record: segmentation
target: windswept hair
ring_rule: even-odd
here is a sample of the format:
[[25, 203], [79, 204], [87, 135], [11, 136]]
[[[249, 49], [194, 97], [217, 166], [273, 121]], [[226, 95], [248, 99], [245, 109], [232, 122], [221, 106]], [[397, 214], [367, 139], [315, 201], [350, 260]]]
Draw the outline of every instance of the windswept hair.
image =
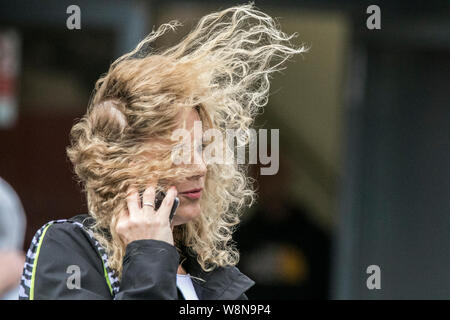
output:
[[[195, 28], [177, 44], [164, 50], [151, 47], [155, 40], [181, 24], [177, 21], [162, 24], [156, 31], [152, 31], [134, 50], [122, 56], [112, 63], [107, 73], [98, 80], [86, 113], [70, 132], [71, 144], [66, 151], [87, 198], [89, 213], [95, 220], [94, 233], [109, 255], [109, 265], [120, 277], [125, 247], [115, 231], [118, 213], [126, 208], [127, 189], [131, 186], [141, 190], [145, 189], [149, 182], [158, 180], [160, 189], [192, 175], [188, 168], [172, 165], [170, 151], [174, 144], [170, 137], [177, 124], [176, 117], [183, 108], [196, 108], [205, 127], [218, 129], [225, 135], [225, 129], [249, 129], [255, 117], [267, 103], [270, 83], [269, 79], [270, 73], [284, 69], [281, 65], [292, 56], [307, 50], [304, 46], [295, 47], [290, 42], [297, 34], [285, 35], [271, 17], [255, 8], [253, 2], [206, 15], [200, 19]], [[244, 165], [233, 164], [208, 164], [204, 191], [200, 205], [202, 211], [200, 217], [175, 228], [175, 244], [188, 249], [197, 256], [197, 261], [206, 272], [218, 267], [237, 264], [240, 256], [232, 240], [232, 233], [239, 222], [242, 209], [252, 204], [256, 196]], [[147, 142], [156, 137], [155, 144]]]

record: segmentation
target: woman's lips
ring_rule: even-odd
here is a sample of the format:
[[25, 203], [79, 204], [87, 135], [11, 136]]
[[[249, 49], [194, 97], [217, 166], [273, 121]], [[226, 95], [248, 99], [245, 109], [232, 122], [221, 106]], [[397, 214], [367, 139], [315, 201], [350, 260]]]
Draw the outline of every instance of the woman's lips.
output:
[[202, 193], [202, 189], [201, 188], [199, 189], [194, 189], [187, 191], [179, 193], [179, 195], [181, 195], [191, 199], [198, 199], [200, 198]]

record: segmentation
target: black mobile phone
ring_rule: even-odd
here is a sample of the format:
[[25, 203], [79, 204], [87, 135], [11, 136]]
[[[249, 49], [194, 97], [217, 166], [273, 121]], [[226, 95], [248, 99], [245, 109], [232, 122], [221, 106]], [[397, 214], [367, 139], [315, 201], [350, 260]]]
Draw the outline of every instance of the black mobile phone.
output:
[[[156, 209], [157, 211], [166, 195], [166, 193], [161, 191], [159, 193], [158, 191], [155, 197], [155, 211]], [[179, 198], [177, 197], [175, 197], [171, 210], [169, 217], [169, 221], [172, 222], [172, 220], [175, 214], [179, 204]]]
[[[162, 202], [166, 195], [166, 193], [162, 191], [160, 191], [156, 193], [155, 200], [155, 210], [158, 210]], [[176, 213], [176, 211], [179, 205], [179, 198], [177, 197], [175, 197], [171, 211], [169, 217], [169, 221], [172, 222], [172, 220]], [[143, 197], [143, 192], [145, 191], [142, 191], [138, 194], [140, 194], [141, 207], [142, 207]]]

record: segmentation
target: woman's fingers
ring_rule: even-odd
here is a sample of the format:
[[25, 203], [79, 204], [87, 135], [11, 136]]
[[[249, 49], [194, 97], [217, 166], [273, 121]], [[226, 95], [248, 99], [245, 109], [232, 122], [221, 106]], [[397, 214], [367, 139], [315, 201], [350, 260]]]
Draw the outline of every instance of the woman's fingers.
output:
[[[154, 214], [155, 210], [155, 186], [154, 184], [150, 184], [144, 191], [143, 196], [143, 208], [145, 213], [150, 213]], [[144, 203], [150, 203], [154, 206], [147, 205], [144, 205]]]
[[139, 191], [130, 188], [126, 199], [127, 203], [127, 209], [122, 210], [118, 216], [116, 226], [116, 232], [123, 242], [128, 245], [131, 241], [146, 239], [154, 239], [164, 241], [173, 245], [173, 236], [168, 219], [171, 208], [175, 197], [177, 193], [175, 188], [171, 188], [162, 202], [160, 210], [156, 211], [160, 214], [155, 214], [154, 206], [155, 198], [155, 187], [151, 185], [147, 187], [142, 196], [143, 203], [151, 202], [152, 206], [144, 205], [141, 209]]
[[[144, 191], [142, 197], [142, 208], [140, 204], [140, 198], [138, 191], [134, 187], [130, 187], [127, 198], [126, 199], [130, 218], [138, 218], [137, 215], [142, 215], [141, 209], [143, 210], [144, 214], [155, 214], [155, 199], [156, 189], [154, 184], [150, 184]], [[175, 187], [170, 187], [165, 197], [162, 202], [161, 207], [156, 211], [164, 217], [162, 219], [169, 218], [170, 212], [174, 202], [174, 200], [177, 195], [177, 191]], [[145, 203], [151, 203], [153, 206], [145, 205]]]
[[138, 191], [134, 188], [130, 187], [128, 190], [128, 194], [126, 199], [128, 208], [129, 215], [130, 217], [134, 215], [139, 213], [140, 210], [139, 195]]

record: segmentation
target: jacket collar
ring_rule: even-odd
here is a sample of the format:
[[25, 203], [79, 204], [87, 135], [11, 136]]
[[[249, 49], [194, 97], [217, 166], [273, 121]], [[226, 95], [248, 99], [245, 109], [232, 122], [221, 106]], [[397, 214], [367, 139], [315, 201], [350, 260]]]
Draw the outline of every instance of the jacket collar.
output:
[[232, 266], [222, 267], [218, 267], [209, 272], [204, 271], [198, 263], [195, 257], [189, 256], [186, 260], [186, 268], [192, 277], [193, 285], [200, 300], [235, 300], [239, 298], [251, 287], [256, 283], [245, 275], [236, 267]]

